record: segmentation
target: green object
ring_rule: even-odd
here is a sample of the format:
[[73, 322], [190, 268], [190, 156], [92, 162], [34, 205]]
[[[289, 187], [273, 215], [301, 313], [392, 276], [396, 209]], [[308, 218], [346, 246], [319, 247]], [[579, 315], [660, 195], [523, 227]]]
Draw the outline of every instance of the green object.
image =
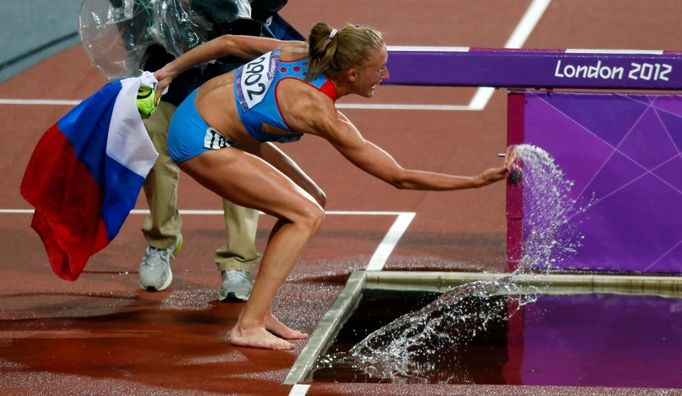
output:
[[509, 175], [509, 180], [511, 184], [518, 184], [521, 180], [521, 172], [517, 170], [513, 170]]
[[142, 119], [148, 119], [156, 109], [157, 105], [155, 102], [155, 92], [154, 88], [149, 87], [141, 85], [138, 91], [136, 101], [136, 105]]

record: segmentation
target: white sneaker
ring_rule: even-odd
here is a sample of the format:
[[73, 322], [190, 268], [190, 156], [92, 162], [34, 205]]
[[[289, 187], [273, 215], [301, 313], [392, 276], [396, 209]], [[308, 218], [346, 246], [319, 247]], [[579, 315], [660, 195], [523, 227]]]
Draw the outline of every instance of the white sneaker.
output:
[[249, 299], [253, 286], [253, 282], [247, 272], [240, 270], [224, 270], [221, 272], [223, 280], [222, 286], [219, 292], [219, 301], [232, 300], [237, 300], [246, 301]]
[[139, 267], [139, 285], [142, 290], [159, 291], [166, 289], [170, 284], [172, 280], [172, 274], [170, 266], [170, 259], [175, 257], [182, 248], [183, 240], [182, 235], [179, 235], [175, 244], [169, 248], [165, 249], [160, 249], [149, 246], [146, 250]]

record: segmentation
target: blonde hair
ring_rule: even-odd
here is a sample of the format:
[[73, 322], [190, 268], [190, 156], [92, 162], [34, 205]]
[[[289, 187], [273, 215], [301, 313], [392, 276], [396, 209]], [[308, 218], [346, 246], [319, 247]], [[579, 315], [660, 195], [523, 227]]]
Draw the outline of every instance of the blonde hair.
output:
[[337, 80], [342, 71], [362, 66], [371, 49], [382, 49], [385, 45], [382, 33], [371, 28], [357, 25], [348, 24], [338, 30], [325, 23], [318, 23], [312, 28], [309, 38], [309, 50], [311, 61], [307, 77], [309, 81], [315, 79], [320, 73], [324, 73], [333, 80]]

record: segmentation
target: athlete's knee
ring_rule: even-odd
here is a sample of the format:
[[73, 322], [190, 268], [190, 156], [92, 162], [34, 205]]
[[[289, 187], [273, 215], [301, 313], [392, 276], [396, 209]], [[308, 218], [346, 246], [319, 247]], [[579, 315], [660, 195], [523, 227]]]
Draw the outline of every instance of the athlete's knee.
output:
[[299, 224], [305, 227], [314, 233], [318, 230], [325, 216], [325, 211], [318, 203], [310, 202], [301, 207], [300, 213]]

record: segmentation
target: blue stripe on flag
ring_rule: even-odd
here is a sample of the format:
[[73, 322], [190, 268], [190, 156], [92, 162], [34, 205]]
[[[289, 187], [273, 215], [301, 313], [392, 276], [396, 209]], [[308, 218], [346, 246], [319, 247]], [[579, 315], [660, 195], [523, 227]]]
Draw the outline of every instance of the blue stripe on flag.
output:
[[106, 148], [109, 127], [115, 102], [122, 86], [119, 80], [108, 83], [100, 90], [81, 103], [64, 117], [58, 121], [58, 127], [70, 142], [76, 153], [78, 159], [84, 163], [99, 186], [103, 188], [105, 178], [104, 174], [105, 170]]

